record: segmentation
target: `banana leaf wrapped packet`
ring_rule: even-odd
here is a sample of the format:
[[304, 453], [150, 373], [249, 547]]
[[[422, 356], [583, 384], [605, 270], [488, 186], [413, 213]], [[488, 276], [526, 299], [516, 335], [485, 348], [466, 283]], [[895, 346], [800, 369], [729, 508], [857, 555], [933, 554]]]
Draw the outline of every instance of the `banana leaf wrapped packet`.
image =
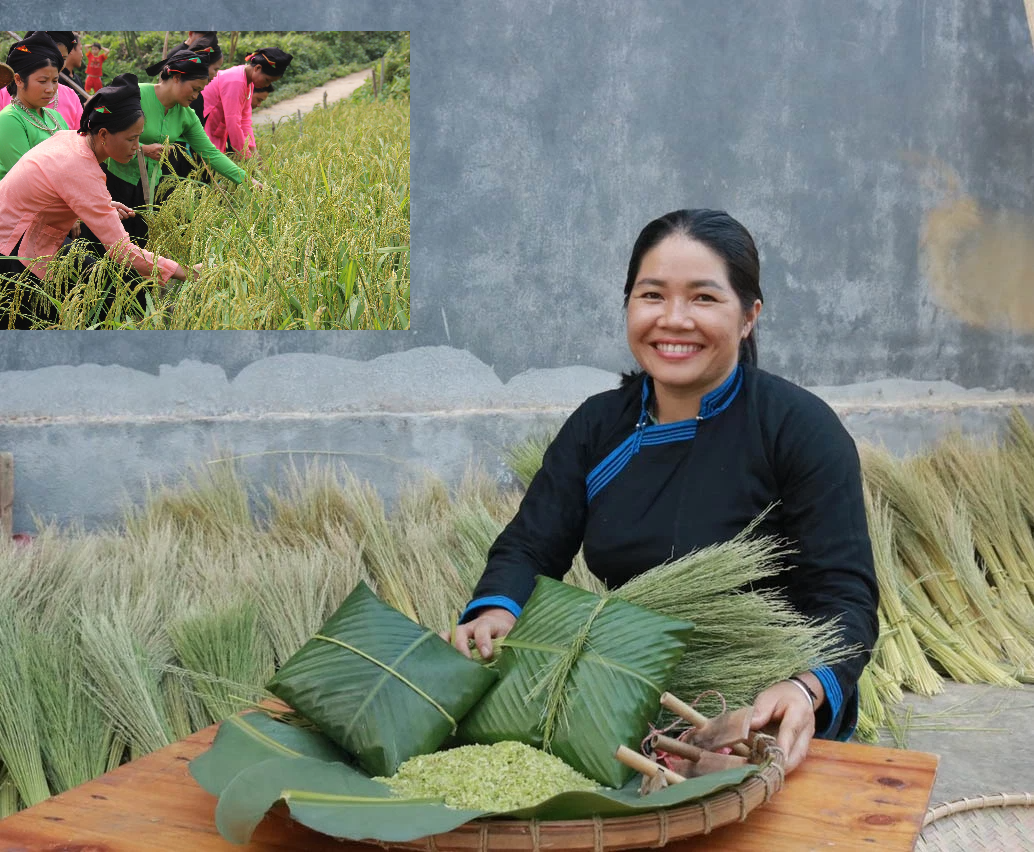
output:
[[597, 595], [542, 576], [512, 630], [501, 643], [496, 665], [500, 678], [460, 724], [458, 739], [463, 742], [489, 744], [513, 739], [550, 752], [584, 775], [608, 787], [621, 788], [635, 773], [613, 757], [619, 744], [638, 751], [640, 741], [659, 712], [659, 700], [683, 654], [693, 624], [666, 616], [613, 597]]
[[323, 734], [356, 757], [360, 766], [372, 776], [390, 776], [409, 757], [433, 752], [456, 730], [459, 722], [496, 680], [495, 671], [465, 657], [431, 630], [417, 624], [376, 597], [366, 584], [361, 581], [319, 632], [281, 667], [266, 688], [318, 727]]

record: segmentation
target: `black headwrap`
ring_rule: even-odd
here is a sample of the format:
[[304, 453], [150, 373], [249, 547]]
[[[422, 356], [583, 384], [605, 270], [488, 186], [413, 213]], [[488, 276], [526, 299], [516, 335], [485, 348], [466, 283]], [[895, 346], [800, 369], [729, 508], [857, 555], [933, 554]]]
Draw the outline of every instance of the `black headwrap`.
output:
[[223, 55], [218, 43], [213, 42], [212, 44], [204, 45], [200, 42], [191, 49], [206, 60], [209, 65], [220, 60]]
[[79, 40], [75, 32], [69, 31], [46, 31], [46, 34], [50, 36], [57, 44], [65, 46], [69, 52], [73, 51]]
[[178, 49], [166, 58], [152, 65], [146, 69], [146, 73], [150, 76], [161, 74], [162, 79], [174, 76], [184, 79], [208, 78], [208, 64], [207, 57], [200, 55], [189, 49]]
[[107, 128], [116, 132], [133, 123], [142, 113], [139, 87], [136, 76], [129, 72], [116, 77], [107, 85], [97, 91], [84, 105], [78, 133], [83, 135], [103, 128]]
[[38, 31], [15, 43], [10, 48], [7, 59], [7, 63], [15, 74], [19, 75], [24, 81], [27, 75], [32, 73], [40, 68], [50, 65], [60, 69], [64, 62], [56, 43], [46, 32]]
[[246, 56], [245, 61], [253, 65], [257, 65], [268, 75], [272, 77], [279, 77], [283, 75], [292, 60], [293, 56], [275, 47], [258, 50]]

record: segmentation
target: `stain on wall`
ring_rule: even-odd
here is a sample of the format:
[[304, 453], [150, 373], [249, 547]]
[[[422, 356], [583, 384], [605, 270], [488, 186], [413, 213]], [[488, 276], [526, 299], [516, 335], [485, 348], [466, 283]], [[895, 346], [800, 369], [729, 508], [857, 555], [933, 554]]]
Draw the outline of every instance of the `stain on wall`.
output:
[[906, 158], [925, 169], [924, 182], [928, 187], [938, 183], [945, 200], [924, 214], [919, 240], [921, 269], [936, 302], [970, 325], [995, 331], [1034, 332], [1034, 217], [1021, 211], [984, 204], [965, 191], [958, 173], [948, 165], [933, 158], [913, 156]]

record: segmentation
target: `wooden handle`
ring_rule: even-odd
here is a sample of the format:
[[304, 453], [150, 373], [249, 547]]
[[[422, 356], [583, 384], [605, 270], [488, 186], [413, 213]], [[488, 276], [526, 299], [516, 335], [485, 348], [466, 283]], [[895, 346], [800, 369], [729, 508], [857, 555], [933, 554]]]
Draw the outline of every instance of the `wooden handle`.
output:
[[[671, 693], [665, 692], [660, 697], [660, 705], [698, 728], [704, 728], [710, 720]], [[733, 754], [746, 757], [750, 757], [750, 749], [741, 742], [731, 746]]]
[[616, 758], [625, 765], [645, 775], [652, 777], [662, 771], [669, 784], [679, 783], [687, 779], [682, 776], [621, 744], [616, 751]]
[[685, 758], [694, 762], [698, 761], [703, 753], [703, 749], [688, 743], [673, 738], [658, 734], [653, 737], [651, 741], [653, 745], [656, 749]]
[[698, 711], [679, 699], [671, 693], [666, 692], [661, 695], [660, 700], [661, 706], [697, 727], [702, 727], [706, 725], [709, 720]]

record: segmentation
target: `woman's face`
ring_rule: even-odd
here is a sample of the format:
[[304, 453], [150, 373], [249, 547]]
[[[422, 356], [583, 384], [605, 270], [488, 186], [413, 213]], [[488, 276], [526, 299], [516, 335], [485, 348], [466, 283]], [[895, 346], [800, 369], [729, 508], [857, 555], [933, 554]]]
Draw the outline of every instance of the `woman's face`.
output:
[[275, 81], [280, 79], [280, 77], [274, 77], [269, 75], [258, 66], [254, 66], [254, 70], [252, 80], [255, 88], [264, 88]]
[[221, 68], [224, 59], [221, 56], [219, 59], [212, 62], [208, 67], [208, 74], [210, 82], [216, 75]]
[[124, 130], [112, 134], [107, 129], [102, 129], [98, 134], [106, 148], [108, 156], [123, 164], [130, 162], [135, 155], [139, 144], [139, 139], [144, 127], [144, 118], [142, 115], [134, 124]]
[[750, 311], [745, 312], [729, 281], [725, 262], [718, 254], [701, 242], [674, 233], [644, 254], [629, 298], [627, 310], [627, 336], [630, 349], [637, 362], [653, 380], [659, 406], [663, 408], [666, 399], [698, 401], [703, 395], [719, 386], [737, 365], [740, 341], [746, 338], [760, 311], [761, 301], [756, 301]]
[[174, 86], [173, 91], [176, 103], [185, 107], [189, 107], [209, 81], [207, 77], [186, 80], [182, 79], [174, 79]]
[[20, 75], [16, 75], [16, 81], [18, 96], [24, 105], [32, 109], [41, 109], [47, 106], [52, 100], [58, 89], [59, 70], [51, 65], [36, 70], [28, 74], [23, 79]]

